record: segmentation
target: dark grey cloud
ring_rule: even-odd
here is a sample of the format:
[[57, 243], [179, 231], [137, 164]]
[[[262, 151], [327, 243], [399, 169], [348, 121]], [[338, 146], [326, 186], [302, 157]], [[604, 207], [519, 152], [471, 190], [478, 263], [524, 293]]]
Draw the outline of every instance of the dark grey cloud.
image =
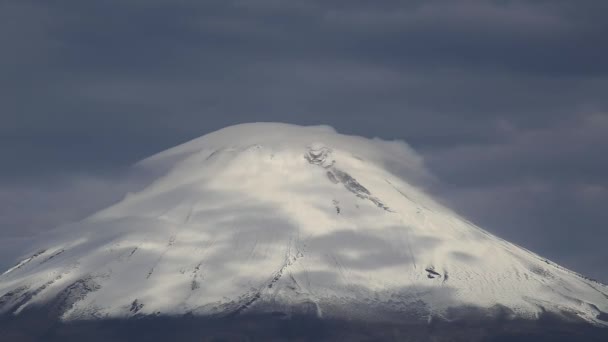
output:
[[6, 260], [11, 249], [32, 234], [77, 219], [118, 198], [129, 182], [116, 183], [130, 164], [158, 151], [228, 125], [254, 121], [279, 121], [300, 124], [330, 124], [340, 132], [408, 141], [426, 158], [430, 168], [440, 181], [429, 189], [457, 210], [489, 230], [581, 272], [608, 281], [604, 262], [608, 256], [601, 242], [608, 239], [605, 227], [608, 179], [608, 139], [608, 56], [606, 1], [424, 1], [256, 0], [166, 1], [112, 0], [99, 2], [10, 0], [0, 3], [0, 202], [0, 259]]

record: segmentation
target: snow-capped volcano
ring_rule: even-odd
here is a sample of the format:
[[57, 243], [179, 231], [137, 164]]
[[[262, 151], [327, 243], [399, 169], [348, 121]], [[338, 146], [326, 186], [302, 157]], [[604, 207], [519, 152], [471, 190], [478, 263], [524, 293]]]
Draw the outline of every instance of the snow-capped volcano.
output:
[[0, 276], [0, 315], [19, 315], [43, 305], [65, 321], [155, 315], [235, 316], [250, 313], [271, 313], [287, 317], [296, 314], [308, 314], [321, 318], [385, 320], [410, 318], [428, 322], [438, 319], [452, 320], [460, 313], [459, 308], [474, 308], [485, 315], [506, 315], [510, 318], [534, 319], [547, 312], [578, 318], [596, 325], [608, 325], [608, 287], [563, 268], [524, 249], [485, 232], [427, 196], [410, 181], [425, 176], [421, 160], [403, 143], [341, 135], [327, 127], [303, 127], [280, 124], [248, 124], [224, 128], [141, 161], [138, 166], [161, 175], [144, 189], [78, 223], [60, 229], [36, 242], [23, 260]]

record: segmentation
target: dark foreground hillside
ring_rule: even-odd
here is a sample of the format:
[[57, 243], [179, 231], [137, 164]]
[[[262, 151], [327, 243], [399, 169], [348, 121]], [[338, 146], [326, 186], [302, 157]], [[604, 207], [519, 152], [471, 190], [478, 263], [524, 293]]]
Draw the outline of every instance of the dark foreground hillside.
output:
[[175, 317], [143, 317], [124, 320], [104, 320], [63, 323], [49, 319], [43, 311], [16, 317], [4, 318], [0, 320], [0, 341], [92, 342], [103, 341], [267, 341], [529, 341], [592, 341], [603, 342], [608, 341], [608, 329], [597, 328], [583, 323], [569, 322], [547, 315], [537, 321], [509, 320], [487, 320], [479, 319], [455, 322], [448, 322], [436, 320], [431, 324], [423, 323], [375, 323], [352, 321], [319, 319], [306, 316], [285, 318], [278, 314], [241, 316], [229, 318], [205, 318], [189, 316]]

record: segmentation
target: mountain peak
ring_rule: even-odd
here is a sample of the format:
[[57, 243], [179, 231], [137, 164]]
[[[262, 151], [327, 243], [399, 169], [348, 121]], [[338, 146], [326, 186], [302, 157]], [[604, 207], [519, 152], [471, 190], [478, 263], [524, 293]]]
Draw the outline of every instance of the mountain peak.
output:
[[598, 325], [607, 325], [608, 288], [492, 235], [434, 201], [415, 184], [426, 175], [422, 161], [405, 143], [342, 135], [327, 126], [311, 127], [267, 123], [240, 125], [226, 128], [160, 153], [139, 163], [140, 167], [154, 169], [160, 176], [144, 189], [56, 234], [53, 240], [38, 241], [23, 260], [0, 276], [0, 314], [19, 315], [40, 304], [52, 307], [57, 316], [66, 321], [149, 316], [236, 316], [254, 313], [306, 314], [325, 319], [410, 320], [454, 319], [463, 313], [463, 308], [473, 308], [484, 315], [505, 315], [510, 318], [535, 319], [547, 311]]

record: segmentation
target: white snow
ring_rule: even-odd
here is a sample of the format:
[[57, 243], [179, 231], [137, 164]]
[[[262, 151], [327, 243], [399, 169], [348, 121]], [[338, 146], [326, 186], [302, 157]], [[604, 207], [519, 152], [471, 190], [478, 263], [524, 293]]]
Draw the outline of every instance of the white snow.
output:
[[[130, 194], [118, 203], [60, 231], [52, 239], [44, 238], [32, 245], [32, 255], [0, 276], [0, 309], [18, 314], [32, 304], [50, 301], [70, 285], [84, 278], [92, 286], [69, 305], [62, 319], [132, 316], [136, 314], [208, 314], [311, 304], [318, 316], [364, 315], [378, 306], [396, 312], [411, 310], [421, 304], [428, 317], [446, 315], [448, 308], [466, 305], [489, 308], [499, 304], [513, 310], [518, 317], [534, 318], [543, 311], [569, 311], [594, 324], [607, 324], [598, 318], [601, 311], [608, 312], [608, 288], [556, 265], [528, 251], [489, 234], [431, 199], [413, 184], [428, 177], [421, 158], [404, 143], [341, 135], [328, 127], [302, 127], [282, 124], [260, 123], [228, 127], [150, 157], [138, 165], [163, 175], [140, 192]], [[2, 303], [1, 296], [11, 292], [35, 294], [17, 308]]]

